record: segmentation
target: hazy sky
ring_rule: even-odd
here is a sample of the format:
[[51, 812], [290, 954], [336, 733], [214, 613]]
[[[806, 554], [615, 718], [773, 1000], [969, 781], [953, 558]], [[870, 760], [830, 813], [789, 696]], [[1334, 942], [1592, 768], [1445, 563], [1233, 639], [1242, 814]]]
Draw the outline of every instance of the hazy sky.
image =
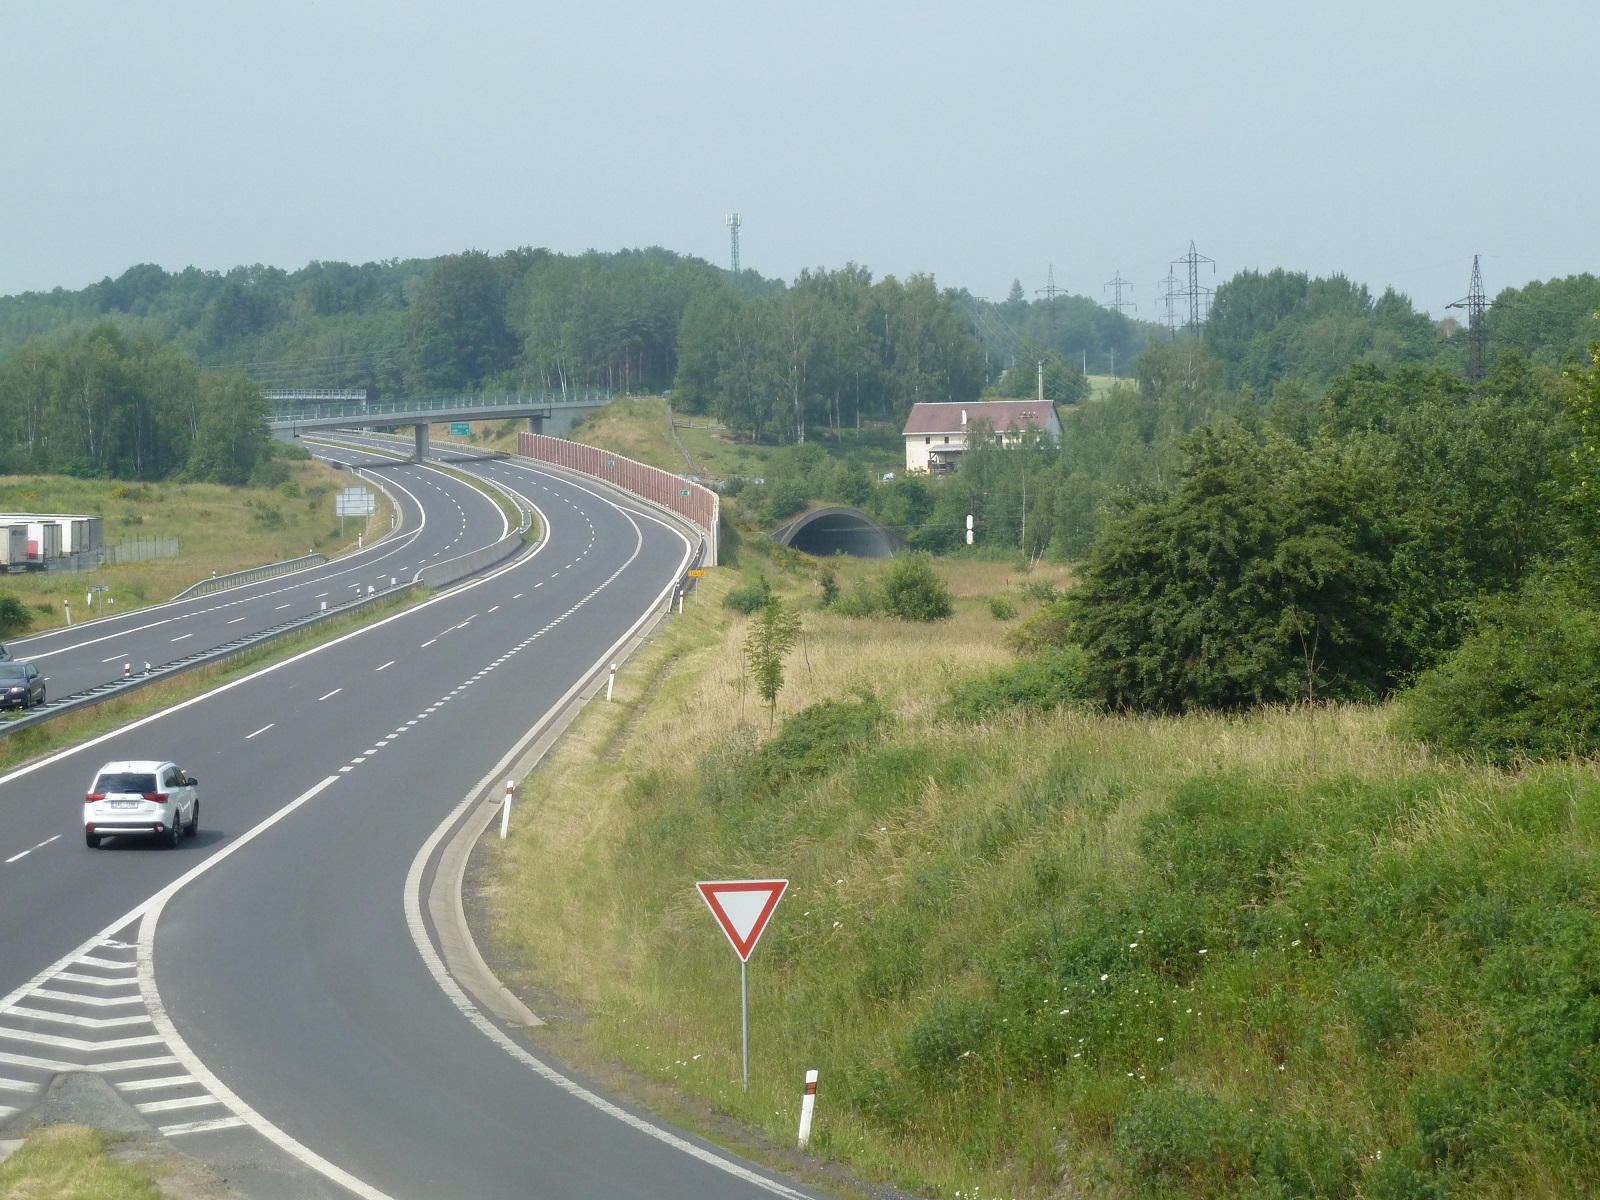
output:
[[530, 244], [568, 252], [655, 244], [727, 262], [726, 211], [743, 214], [743, 262], [771, 276], [854, 260], [879, 273], [933, 272], [941, 283], [1000, 298], [1017, 275], [1031, 294], [1053, 262], [1057, 284], [1097, 298], [1116, 270], [1133, 280], [1141, 315], [1153, 315], [1155, 282], [1193, 239], [1224, 279], [1242, 267], [1287, 266], [1398, 287], [1434, 313], [1465, 293], [1472, 253], [1481, 252], [1488, 289], [1600, 267], [1600, 169], [1592, 138], [1600, 3], [1382, 2], [845, 3], [403, 2], [8, 2], [0, 15], [0, 293], [87, 284], [144, 260], [174, 268], [405, 257]]

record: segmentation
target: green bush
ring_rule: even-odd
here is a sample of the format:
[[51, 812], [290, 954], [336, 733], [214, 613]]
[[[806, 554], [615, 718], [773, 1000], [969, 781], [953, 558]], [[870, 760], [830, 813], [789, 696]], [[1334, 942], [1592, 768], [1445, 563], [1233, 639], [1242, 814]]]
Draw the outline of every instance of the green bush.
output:
[[988, 607], [991, 614], [996, 620], [1007, 621], [1015, 619], [1019, 613], [1016, 603], [1008, 596], [1000, 594], [989, 597], [988, 602]]
[[773, 592], [770, 584], [764, 575], [759, 575], [755, 580], [730, 590], [725, 596], [723, 602], [726, 607], [743, 614], [749, 615], [765, 607], [773, 597]]
[[853, 617], [869, 617], [881, 614], [886, 607], [882, 591], [871, 580], [860, 580], [850, 593], [839, 596], [832, 604], [832, 611], [844, 616]]
[[885, 611], [890, 615], [901, 619], [929, 622], [947, 618], [953, 613], [953, 600], [948, 586], [935, 570], [930, 555], [919, 552], [896, 557], [882, 585]]
[[1413, 1031], [1411, 1008], [1393, 972], [1380, 964], [1352, 967], [1347, 975], [1343, 987], [1345, 1000], [1350, 1012], [1357, 1043], [1369, 1052], [1379, 1052], [1393, 1049]]
[[832, 700], [810, 705], [786, 719], [778, 733], [762, 745], [755, 758], [755, 769], [769, 787], [821, 774], [877, 739], [889, 715], [877, 697], [867, 694], [853, 701]]
[[1132, 1176], [1147, 1187], [1174, 1186], [1192, 1188], [1201, 1194], [1216, 1195], [1245, 1170], [1250, 1158], [1242, 1121], [1211, 1092], [1173, 1087], [1150, 1091], [1139, 1097], [1117, 1123], [1115, 1141], [1120, 1160]]
[[1045, 712], [1087, 701], [1091, 694], [1086, 677], [1086, 664], [1082, 650], [1069, 646], [960, 682], [955, 687], [945, 709], [962, 721], [975, 722], [1005, 711], [1017, 709], [1033, 712]]
[[1440, 748], [1482, 756], [1501, 764], [1521, 759], [1600, 754], [1600, 612], [1552, 585], [1535, 585], [1514, 599], [1497, 599], [1484, 605], [1480, 627], [1444, 664], [1424, 674], [1407, 697], [1400, 728]]
[[24, 632], [33, 625], [34, 614], [18, 597], [10, 593], [0, 593], [0, 637], [10, 637]]
[[1223, 424], [1202, 429], [1186, 444], [1183, 471], [1171, 492], [1131, 508], [1109, 526], [1086, 561], [1083, 582], [1066, 596], [1075, 635], [1088, 653], [1100, 698], [1111, 708], [1174, 713], [1194, 709], [1231, 709], [1303, 699], [1310, 689], [1316, 698], [1369, 699], [1390, 688], [1396, 668], [1387, 526], [1375, 500], [1378, 485], [1364, 456], [1331, 445], [1312, 451]]
[[1019, 654], [1036, 655], [1052, 650], [1062, 649], [1071, 643], [1071, 618], [1064, 599], [1058, 598], [1049, 602], [1020, 625], [1008, 632], [1005, 639], [1006, 643]]
[[839, 598], [841, 589], [838, 582], [837, 573], [833, 567], [825, 566], [820, 572], [818, 581], [821, 591], [821, 607], [826, 608], [831, 607]]

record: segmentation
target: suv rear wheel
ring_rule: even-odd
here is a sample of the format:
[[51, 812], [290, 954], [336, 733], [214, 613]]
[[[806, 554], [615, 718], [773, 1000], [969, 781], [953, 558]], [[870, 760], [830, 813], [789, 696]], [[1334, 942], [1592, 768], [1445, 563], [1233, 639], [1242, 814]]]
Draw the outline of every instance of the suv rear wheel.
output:
[[90, 832], [86, 832], [85, 837], [87, 847], [91, 849], [96, 849], [100, 847], [102, 839], [100, 835]]

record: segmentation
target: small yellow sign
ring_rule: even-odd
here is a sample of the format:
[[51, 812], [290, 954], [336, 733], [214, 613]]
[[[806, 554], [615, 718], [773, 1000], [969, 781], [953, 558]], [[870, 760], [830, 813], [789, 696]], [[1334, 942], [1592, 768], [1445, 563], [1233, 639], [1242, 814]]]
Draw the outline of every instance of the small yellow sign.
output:
[[703, 578], [707, 576], [708, 572], [702, 569], [692, 569], [687, 572], [688, 576], [694, 578]]

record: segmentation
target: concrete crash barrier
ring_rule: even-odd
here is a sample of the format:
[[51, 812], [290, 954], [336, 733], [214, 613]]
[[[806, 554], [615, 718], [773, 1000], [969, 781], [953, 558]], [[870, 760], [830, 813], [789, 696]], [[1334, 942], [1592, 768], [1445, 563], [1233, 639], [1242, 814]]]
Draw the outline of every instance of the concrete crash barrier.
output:
[[176, 601], [248, 584], [329, 562], [326, 555], [314, 552], [313, 554], [211, 578], [192, 585], [172, 598]]
[[718, 528], [720, 517], [720, 497], [713, 490], [682, 476], [593, 447], [559, 438], [523, 432], [518, 435], [518, 453], [522, 457], [579, 472], [619, 488], [685, 519], [701, 531], [706, 543], [705, 566], [716, 566], [718, 562]]

